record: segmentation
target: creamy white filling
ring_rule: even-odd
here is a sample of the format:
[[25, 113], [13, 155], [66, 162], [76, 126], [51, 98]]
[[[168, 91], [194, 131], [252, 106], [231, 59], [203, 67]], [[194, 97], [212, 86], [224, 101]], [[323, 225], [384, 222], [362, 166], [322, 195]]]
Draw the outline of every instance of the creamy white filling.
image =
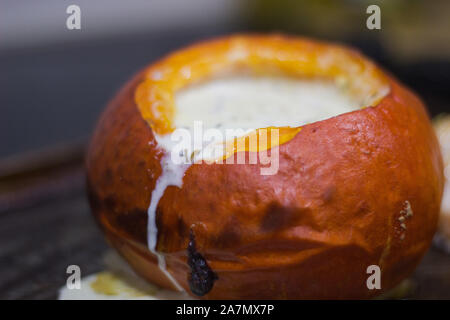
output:
[[[164, 255], [156, 251], [156, 245], [158, 233], [156, 222], [156, 208], [167, 186], [176, 186], [181, 188], [184, 174], [190, 164], [181, 164], [183, 159], [196, 161], [205, 144], [194, 144], [195, 128], [195, 122], [201, 121], [203, 131], [213, 128], [222, 130], [231, 129], [241, 129], [243, 133], [253, 129], [275, 126], [284, 126], [297, 127], [308, 123], [326, 119], [337, 115], [355, 110], [361, 107], [360, 103], [348, 95], [333, 82], [321, 81], [317, 80], [265, 77], [236, 76], [228, 78], [217, 79], [181, 90], [177, 93], [175, 98], [176, 112], [174, 122], [174, 128], [182, 128], [188, 131], [193, 139], [189, 141], [183, 141], [180, 149], [180, 141], [173, 141], [171, 135], [161, 136], [156, 135], [157, 144], [166, 151], [166, 155], [161, 159], [162, 173], [157, 182], [151, 198], [151, 202], [148, 211], [148, 246], [151, 252], [155, 254], [160, 268], [180, 291], [181, 288], [167, 270]], [[181, 152], [171, 153], [176, 146]]]
[[[330, 118], [337, 115], [355, 110], [361, 107], [360, 101], [345, 92], [345, 84], [340, 81], [305, 79], [298, 79], [283, 77], [265, 77], [236, 76], [216, 79], [180, 90], [175, 96], [176, 113], [174, 119], [174, 127], [178, 129], [171, 135], [157, 137], [158, 144], [167, 151], [177, 151], [172, 153], [172, 160], [177, 163], [192, 163], [203, 159], [220, 158], [223, 154], [216, 148], [218, 144], [230, 139], [229, 130], [235, 130], [231, 135], [236, 138], [258, 128], [290, 126], [296, 127], [309, 123]], [[182, 130], [190, 136], [189, 140], [181, 139]], [[217, 138], [216, 132], [222, 136]]]
[[304, 79], [264, 77], [236, 76], [217, 79], [201, 84], [186, 88], [177, 92], [175, 98], [176, 112], [174, 122], [176, 128], [182, 128], [193, 129], [194, 121], [202, 120], [205, 128], [235, 128], [252, 129], [274, 126], [287, 126], [296, 127], [312, 122], [322, 120], [357, 109], [361, 106], [358, 101], [347, 94], [332, 81]]
[[175, 286], [180, 292], [182, 288], [167, 270], [164, 255], [156, 250], [157, 238], [156, 212], [157, 206], [167, 187], [170, 186], [177, 186], [181, 188], [182, 184], [182, 179], [187, 166], [185, 165], [173, 165], [169, 154], [165, 154], [161, 160], [162, 172], [156, 183], [155, 188], [152, 193], [150, 205], [148, 209], [148, 216], [147, 237], [149, 250], [157, 257], [159, 268]]

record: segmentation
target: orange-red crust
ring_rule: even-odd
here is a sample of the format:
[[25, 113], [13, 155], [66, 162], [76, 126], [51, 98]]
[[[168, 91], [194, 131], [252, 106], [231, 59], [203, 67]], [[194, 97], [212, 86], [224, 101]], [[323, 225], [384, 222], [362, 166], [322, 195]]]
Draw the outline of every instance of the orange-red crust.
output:
[[[186, 171], [182, 188], [168, 187], [157, 208], [158, 241], [157, 250], [165, 253], [169, 271], [188, 292], [187, 247], [191, 228], [195, 235], [197, 248], [218, 276], [213, 288], [204, 298], [211, 299], [237, 299], [368, 298], [394, 286], [411, 273], [427, 249], [436, 228], [443, 185], [442, 161], [437, 141], [424, 107], [420, 100], [394, 79], [385, 75], [361, 55], [341, 47], [332, 46], [361, 60], [387, 79], [391, 91], [377, 105], [304, 126], [293, 139], [279, 146], [280, 166], [277, 175], [261, 176], [259, 165], [219, 165], [195, 164]], [[143, 277], [164, 287], [174, 288], [156, 265], [156, 259], [147, 248], [147, 211], [152, 191], [161, 172], [160, 159], [163, 153], [157, 147], [152, 130], [135, 102], [136, 88], [148, 80], [148, 70], [165, 65], [170, 57], [140, 72], [111, 102], [102, 116], [93, 136], [87, 159], [88, 184], [93, 211], [108, 240]], [[239, 36], [239, 41], [262, 42], [274, 37], [281, 47], [295, 44], [311, 49], [328, 46], [308, 40], [275, 36]], [[368, 290], [366, 286], [366, 268], [373, 264], [380, 265], [382, 272], [382, 290]], [[414, 214], [405, 221], [406, 231], [399, 220], [407, 200]], [[231, 37], [213, 41], [210, 46], [226, 45]], [[209, 51], [207, 42], [187, 49]]]

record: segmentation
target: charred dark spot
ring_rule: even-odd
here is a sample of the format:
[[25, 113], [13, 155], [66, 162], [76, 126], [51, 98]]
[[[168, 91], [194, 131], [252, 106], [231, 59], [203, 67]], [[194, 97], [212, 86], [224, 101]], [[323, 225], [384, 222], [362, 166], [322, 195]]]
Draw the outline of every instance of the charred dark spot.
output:
[[117, 208], [117, 202], [115, 196], [111, 195], [107, 196], [106, 196], [103, 201], [103, 208], [107, 211], [112, 212], [116, 212]]
[[178, 235], [182, 238], [183, 238], [188, 235], [189, 229], [185, 222], [180, 215], [177, 219], [177, 225]]
[[328, 202], [331, 201], [336, 191], [336, 188], [333, 186], [329, 186], [323, 193], [323, 198], [324, 202]]
[[289, 208], [282, 207], [275, 204], [270, 206], [269, 207], [261, 222], [261, 228], [263, 231], [270, 232], [280, 230], [286, 228], [296, 223], [297, 217], [296, 210]]
[[241, 236], [242, 232], [239, 221], [232, 215], [229, 220], [223, 227], [214, 240], [214, 246], [221, 248], [225, 248], [233, 246], [237, 244], [241, 241]]
[[209, 292], [213, 287], [214, 281], [218, 279], [217, 275], [212, 271], [204, 257], [196, 250], [196, 246], [194, 234], [191, 229], [190, 235], [190, 239], [187, 250], [188, 252], [188, 264], [191, 270], [191, 271], [188, 277], [188, 282], [191, 290], [195, 295], [199, 296], [203, 296]]
[[142, 168], [145, 168], [147, 164], [146, 163], [146, 162], [142, 160], [140, 161], [139, 161], [137, 165]]
[[135, 208], [137, 209], [130, 210], [116, 216], [115, 221], [116, 225], [121, 227], [120, 228], [128, 233], [131, 238], [139, 242], [143, 243], [147, 243], [147, 222], [148, 218], [147, 211], [142, 210]]
[[107, 168], [109, 169], [106, 169], [103, 176], [105, 180], [108, 184], [112, 183], [113, 178], [113, 174], [111, 169]]
[[360, 215], [365, 215], [369, 213], [370, 213], [370, 207], [367, 201], [362, 200], [362, 201], [359, 202], [357, 208], [357, 213]]

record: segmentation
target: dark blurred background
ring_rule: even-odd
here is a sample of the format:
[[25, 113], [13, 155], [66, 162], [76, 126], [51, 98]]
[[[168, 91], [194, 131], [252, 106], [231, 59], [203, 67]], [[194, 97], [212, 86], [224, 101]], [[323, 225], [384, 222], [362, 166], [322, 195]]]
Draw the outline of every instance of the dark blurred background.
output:
[[[126, 80], [141, 68], [170, 51], [195, 41], [234, 32], [285, 32], [345, 43], [357, 47], [415, 90], [425, 101], [432, 116], [450, 111], [450, 0], [398, 0], [385, 1], [345, 0], [151, 0], [69, 0], [0, 0], [0, 298], [55, 298], [59, 287], [64, 284], [67, 264], [80, 264], [85, 275], [101, 269], [101, 253], [107, 248], [90, 217], [84, 193], [83, 153], [97, 118], [107, 102]], [[449, 259], [433, 248], [416, 274], [418, 288], [412, 295], [416, 298], [450, 298], [450, 274], [441, 274], [450, 268]], [[76, 3], [81, 9], [81, 30], [68, 30], [66, 26], [66, 7]], [[366, 29], [367, 6], [376, 3], [381, 9], [381, 30]]]

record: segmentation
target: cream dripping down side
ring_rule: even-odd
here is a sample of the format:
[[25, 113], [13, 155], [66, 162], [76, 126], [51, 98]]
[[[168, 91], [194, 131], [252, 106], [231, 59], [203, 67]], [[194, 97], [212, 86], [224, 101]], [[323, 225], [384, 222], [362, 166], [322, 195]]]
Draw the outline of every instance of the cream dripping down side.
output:
[[[340, 114], [356, 110], [363, 106], [361, 102], [347, 94], [344, 87], [337, 82], [321, 80], [268, 77], [236, 76], [212, 80], [208, 82], [188, 87], [177, 92], [175, 98], [176, 115], [174, 121], [174, 127], [188, 130], [194, 136], [195, 121], [202, 121], [203, 130], [214, 128], [222, 130], [231, 129], [242, 129], [246, 132], [259, 128], [274, 126], [285, 126], [296, 127], [309, 123], [330, 118]], [[162, 172], [152, 193], [150, 205], [148, 209], [148, 246], [150, 250], [158, 259], [159, 267], [179, 290], [183, 290], [167, 270], [164, 255], [156, 250], [158, 230], [156, 223], [156, 208], [165, 191], [168, 186], [176, 186], [181, 188], [184, 174], [190, 164], [175, 164], [171, 155], [171, 151], [178, 142], [173, 142], [170, 134], [163, 136], [155, 135], [159, 146], [165, 150], [165, 156], [161, 159]], [[187, 152], [172, 155], [179, 160], [193, 154], [193, 162], [197, 161], [196, 155], [204, 146], [194, 146], [187, 143], [181, 147]]]

